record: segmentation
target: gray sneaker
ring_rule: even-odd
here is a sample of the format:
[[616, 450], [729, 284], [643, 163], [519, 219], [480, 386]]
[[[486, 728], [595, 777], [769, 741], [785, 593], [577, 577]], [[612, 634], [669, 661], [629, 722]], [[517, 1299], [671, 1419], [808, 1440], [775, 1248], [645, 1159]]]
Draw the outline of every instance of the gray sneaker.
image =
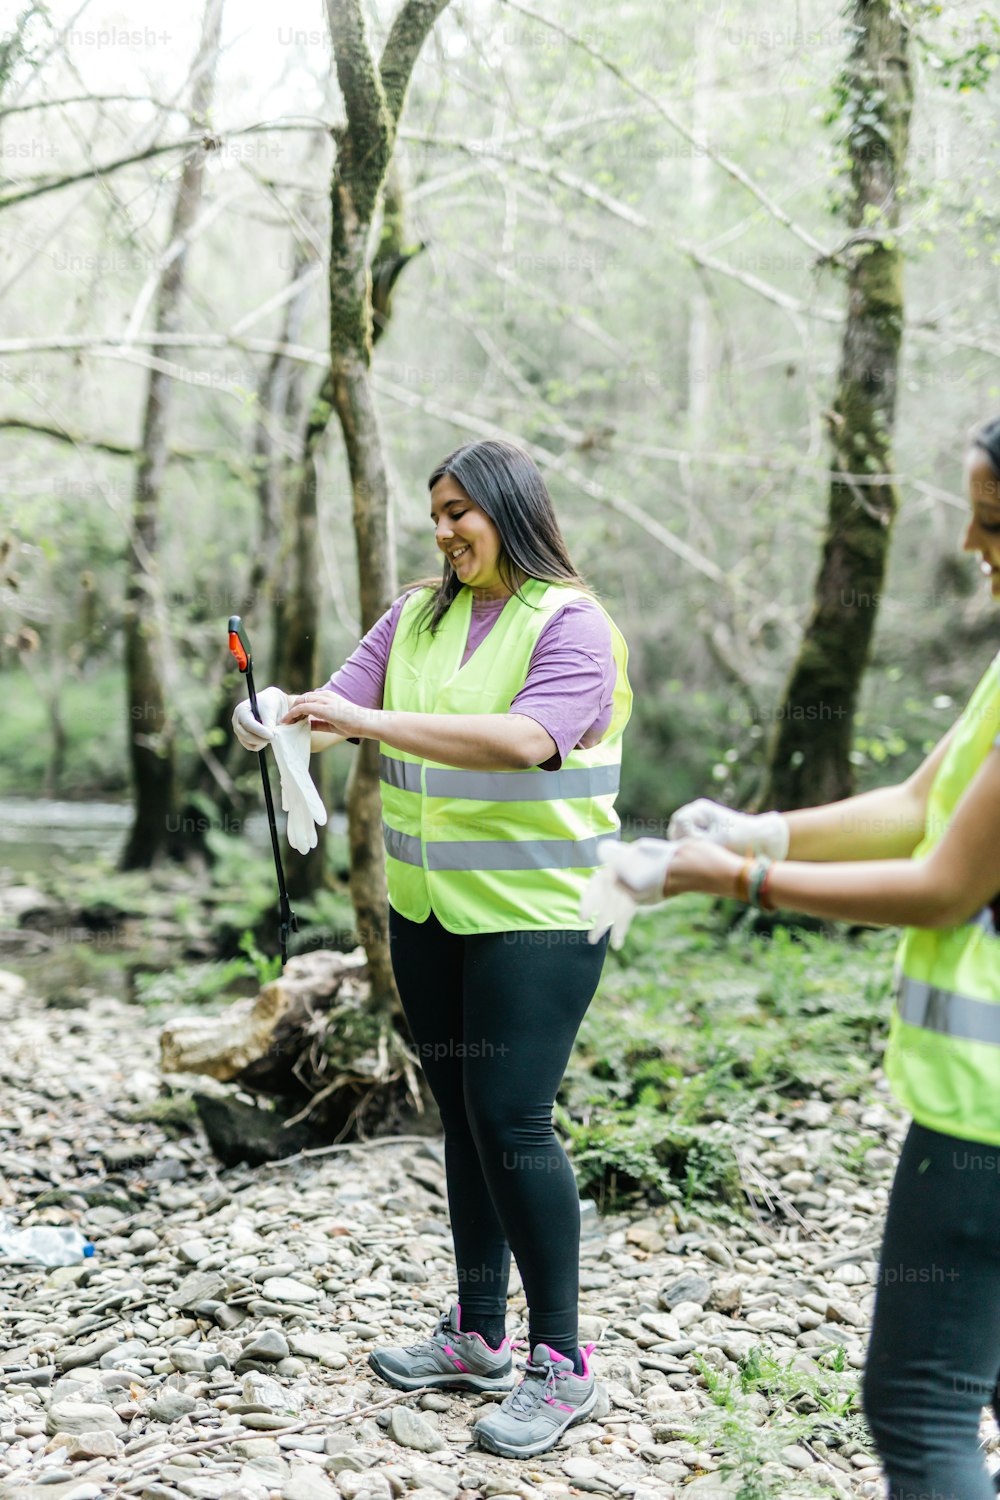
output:
[[473, 1440], [480, 1447], [504, 1457], [525, 1458], [541, 1454], [554, 1446], [568, 1427], [585, 1419], [595, 1407], [597, 1398], [595, 1379], [589, 1365], [593, 1344], [581, 1350], [584, 1369], [582, 1376], [574, 1374], [572, 1361], [540, 1342], [534, 1348], [522, 1382], [512, 1394], [482, 1417], [472, 1429]]
[[498, 1350], [492, 1350], [478, 1332], [462, 1333], [460, 1325], [460, 1306], [456, 1303], [442, 1316], [430, 1337], [411, 1346], [376, 1349], [369, 1354], [368, 1364], [387, 1382], [398, 1389], [407, 1390], [429, 1387], [484, 1392], [511, 1390], [515, 1383], [512, 1365], [510, 1340], [505, 1337]]

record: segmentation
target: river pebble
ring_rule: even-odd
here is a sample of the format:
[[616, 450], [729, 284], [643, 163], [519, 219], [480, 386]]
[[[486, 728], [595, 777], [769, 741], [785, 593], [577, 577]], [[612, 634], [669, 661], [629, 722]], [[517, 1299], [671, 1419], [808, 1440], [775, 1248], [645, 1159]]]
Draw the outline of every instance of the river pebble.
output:
[[[0, 971], [5, 1093], [0, 1114], [0, 1205], [17, 1220], [78, 1224], [96, 1246], [93, 1259], [55, 1270], [10, 1264], [0, 1279], [0, 1500], [453, 1500], [569, 1500], [583, 1492], [646, 1500], [727, 1500], [743, 1481], [726, 1473], [718, 1418], [727, 1415], [710, 1387], [732, 1391], [744, 1429], [769, 1445], [764, 1473], [773, 1494], [826, 1493], [877, 1500], [882, 1489], [873, 1453], [832, 1416], [808, 1438], [799, 1437], [831, 1358], [854, 1378], [862, 1366], [874, 1295], [877, 1244], [903, 1119], [882, 1101], [808, 1099], [743, 1125], [742, 1151], [795, 1210], [721, 1226], [675, 1205], [598, 1220], [582, 1241], [580, 1342], [591, 1343], [600, 1389], [595, 1409], [553, 1451], [522, 1462], [504, 1460], [470, 1446], [472, 1425], [489, 1401], [449, 1390], [407, 1395], [382, 1384], [366, 1360], [375, 1344], [410, 1344], [426, 1334], [455, 1295], [439, 1141], [382, 1143], [280, 1166], [222, 1168], [201, 1136], [134, 1119], [136, 1107], [157, 1097], [158, 1032], [143, 1009], [97, 994], [73, 1012], [47, 1009], [16, 977]], [[515, 1272], [511, 1277], [509, 1332], [527, 1338], [524, 1295]], [[876, 1141], [850, 1172], [843, 1164], [845, 1145]], [[742, 1391], [738, 1376], [748, 1361], [758, 1361], [757, 1389]], [[791, 1371], [803, 1382], [794, 1411], [781, 1394]], [[997, 1466], [995, 1429], [983, 1423], [990, 1465]], [[768, 1385], [764, 1357], [784, 1374]]]

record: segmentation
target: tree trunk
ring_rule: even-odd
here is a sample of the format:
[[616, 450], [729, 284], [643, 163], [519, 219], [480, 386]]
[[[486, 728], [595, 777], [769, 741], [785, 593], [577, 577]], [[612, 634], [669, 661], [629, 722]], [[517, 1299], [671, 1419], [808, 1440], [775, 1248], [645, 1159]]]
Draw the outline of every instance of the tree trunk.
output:
[[[285, 508], [285, 535], [291, 544], [282, 552], [281, 569], [275, 591], [275, 628], [274, 651], [275, 679], [290, 693], [310, 692], [325, 679], [321, 669], [318, 638], [322, 587], [317, 519], [317, 486], [316, 453], [326, 431], [330, 414], [327, 377], [307, 420], [302, 456], [295, 465]], [[298, 856], [289, 862], [286, 874], [290, 895], [301, 899], [315, 894], [326, 881], [326, 827], [319, 827], [316, 847], [304, 856]], [[325, 798], [322, 757], [312, 760], [312, 773], [320, 795]]]
[[779, 710], [770, 749], [764, 805], [789, 809], [837, 800], [851, 794], [855, 781], [849, 756], [859, 690], [868, 659], [886, 569], [892, 523], [899, 503], [896, 488], [889, 482], [859, 483], [854, 477], [892, 473], [898, 362], [903, 324], [903, 257], [895, 241], [912, 103], [907, 24], [892, 0], [853, 0], [853, 28], [855, 41], [842, 86], [850, 170], [848, 303], [836, 397], [829, 417], [832, 457], [827, 527], [811, 615]]
[[[337, 151], [331, 194], [330, 314], [330, 373], [323, 395], [335, 411], [343, 433], [351, 485], [362, 630], [369, 629], [395, 596], [397, 585], [394, 550], [391, 544], [389, 483], [370, 379], [372, 340], [372, 284], [367, 252], [370, 231], [391, 159], [411, 71], [419, 51], [447, 0], [405, 0], [392, 26], [381, 58], [377, 64], [367, 42], [359, 0], [327, 0], [327, 13], [338, 77], [348, 121], [335, 132]], [[382, 848], [377, 745], [365, 741], [356, 757], [347, 790], [352, 900], [369, 963], [372, 1008], [387, 1011], [398, 1003], [388, 950], [388, 918]]]
[[[133, 526], [128, 557], [124, 619], [130, 757], [135, 791], [135, 819], [121, 860], [124, 869], [149, 867], [167, 853], [180, 853], [184, 842], [177, 836], [175, 754], [172, 720], [166, 698], [161, 661], [165, 623], [156, 575], [159, 502], [167, 459], [167, 435], [172, 381], [163, 369], [149, 371], [141, 451], [136, 477], [133, 501]], [[156, 332], [176, 332], [184, 283], [188, 239], [200, 204], [204, 173], [205, 149], [199, 144], [184, 161], [156, 303]], [[201, 37], [192, 75], [189, 123], [192, 132], [205, 128], [211, 103], [221, 27], [222, 0], [206, 0]], [[171, 356], [169, 348], [156, 346], [152, 358], [166, 364]]]

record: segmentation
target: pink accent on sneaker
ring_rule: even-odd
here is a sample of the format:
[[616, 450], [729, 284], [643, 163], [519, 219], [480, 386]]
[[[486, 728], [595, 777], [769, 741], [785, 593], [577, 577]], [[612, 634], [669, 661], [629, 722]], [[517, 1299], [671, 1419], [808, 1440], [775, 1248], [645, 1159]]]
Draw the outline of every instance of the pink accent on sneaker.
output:
[[444, 1352], [449, 1356], [456, 1367], [460, 1372], [469, 1373], [469, 1368], [454, 1352], [450, 1344], [444, 1344]]
[[[596, 1346], [592, 1343], [585, 1346], [580, 1346], [581, 1359], [583, 1366], [583, 1373], [579, 1375], [573, 1370], [562, 1372], [566, 1375], [578, 1379], [589, 1379], [591, 1374], [589, 1363], [589, 1358]], [[569, 1355], [564, 1355], [545, 1344], [544, 1346], [555, 1360], [571, 1361]]]
[[548, 1345], [544, 1345], [553, 1359], [553, 1360], [567, 1362], [571, 1365], [571, 1370], [562, 1373], [575, 1376], [573, 1378], [582, 1378], [577, 1376], [572, 1368], [572, 1360], [570, 1356], [561, 1353]]
[[492, 1352], [497, 1353], [501, 1351], [505, 1344], [509, 1344], [509, 1340], [505, 1337], [497, 1348], [493, 1349], [479, 1332], [472, 1331], [463, 1336], [477, 1339], [485, 1345], [483, 1346]]
[[[484, 1347], [495, 1353], [501, 1352], [505, 1344], [510, 1344], [510, 1340], [505, 1337], [497, 1348], [493, 1349], [479, 1333], [474, 1331], [470, 1331], [463, 1336], [468, 1337], [478, 1338], [484, 1345]], [[461, 1309], [460, 1304], [456, 1303], [456, 1332], [462, 1332], [461, 1325]]]
[[551, 1397], [546, 1397], [545, 1399], [547, 1403], [566, 1411], [571, 1411], [573, 1410], [572, 1406], [557, 1401]]

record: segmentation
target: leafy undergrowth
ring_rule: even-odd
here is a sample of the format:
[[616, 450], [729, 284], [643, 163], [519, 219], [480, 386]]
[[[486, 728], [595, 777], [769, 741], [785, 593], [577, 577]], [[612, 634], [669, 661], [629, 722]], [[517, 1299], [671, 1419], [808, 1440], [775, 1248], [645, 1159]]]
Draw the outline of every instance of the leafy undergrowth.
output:
[[682, 898], [638, 918], [621, 953], [610, 952], [600, 989], [585, 1020], [557, 1104], [557, 1122], [569, 1145], [581, 1188], [606, 1209], [635, 1201], [674, 1201], [725, 1217], [741, 1211], [744, 1195], [735, 1153], [749, 1121], [763, 1112], [812, 1097], [835, 1099], [861, 1096], [881, 1054], [889, 1007], [888, 994], [895, 937], [892, 932], [866, 931], [854, 937], [775, 929], [755, 934], [742, 924], [726, 934], [705, 900]]
[[791, 1496], [813, 1496], [830, 1493], [828, 1486], [819, 1487], [805, 1474], [791, 1484], [782, 1466], [782, 1449], [805, 1446], [816, 1458], [823, 1458], [831, 1447], [842, 1453], [868, 1451], [872, 1442], [860, 1409], [856, 1373], [847, 1367], [842, 1348], [834, 1348], [814, 1360], [800, 1354], [782, 1358], [764, 1342], [739, 1361], [735, 1374], [721, 1372], [699, 1360], [711, 1404], [698, 1415], [685, 1435], [720, 1454], [722, 1472], [739, 1480], [734, 1500], [787, 1500]]

